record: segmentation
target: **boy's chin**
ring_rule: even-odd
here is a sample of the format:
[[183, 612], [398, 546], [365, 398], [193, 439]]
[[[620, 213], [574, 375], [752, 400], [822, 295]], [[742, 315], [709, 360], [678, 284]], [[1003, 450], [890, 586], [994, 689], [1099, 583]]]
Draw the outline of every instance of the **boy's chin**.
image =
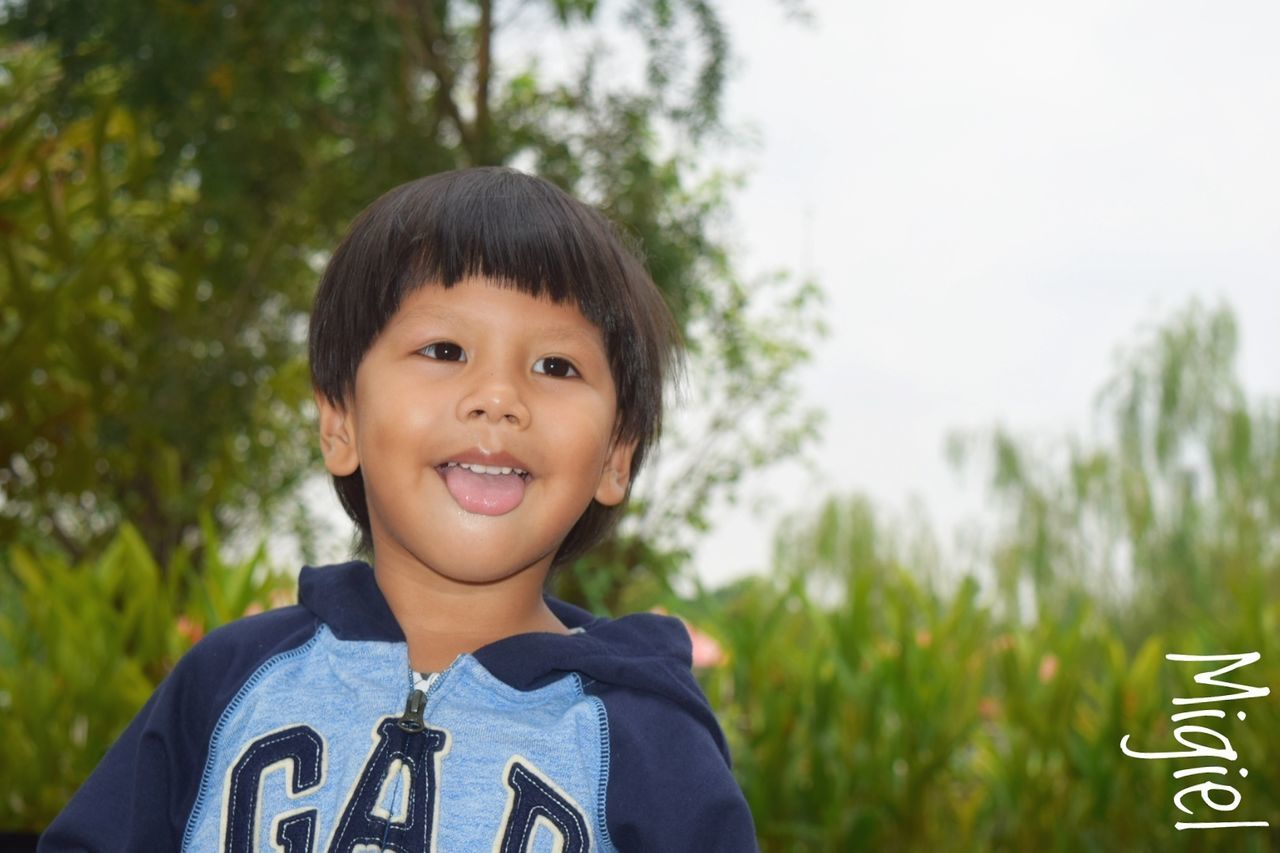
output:
[[[535, 553], [513, 557], [512, 548], [501, 546], [496, 542], [440, 550], [434, 549], [429, 553], [401, 553], [404, 563], [410, 570], [430, 573], [443, 580], [466, 587], [484, 587], [497, 585], [523, 577], [536, 584], [541, 584], [549, 570], [554, 551], [541, 555]], [[375, 549], [375, 566], [378, 555]]]

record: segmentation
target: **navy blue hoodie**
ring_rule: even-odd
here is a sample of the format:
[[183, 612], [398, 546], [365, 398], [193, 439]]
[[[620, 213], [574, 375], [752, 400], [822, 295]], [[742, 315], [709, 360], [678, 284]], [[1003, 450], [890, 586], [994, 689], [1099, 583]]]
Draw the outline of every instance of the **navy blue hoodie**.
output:
[[386, 851], [755, 851], [752, 817], [730, 771], [724, 735], [690, 671], [690, 639], [678, 620], [648, 613], [606, 620], [550, 598], [547, 604], [573, 634], [524, 633], [458, 657], [444, 672], [425, 680], [412, 672], [403, 635], [364, 562], [302, 571], [299, 604], [239, 621], [211, 633], [181, 660], [40, 841], [40, 851], [284, 851], [288, 853]]

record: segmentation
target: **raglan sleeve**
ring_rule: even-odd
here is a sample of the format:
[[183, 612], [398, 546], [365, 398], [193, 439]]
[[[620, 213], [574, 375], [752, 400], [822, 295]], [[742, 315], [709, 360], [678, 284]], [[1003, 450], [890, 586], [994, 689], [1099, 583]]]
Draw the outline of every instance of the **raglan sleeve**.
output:
[[38, 840], [38, 853], [69, 853], [73, 851], [173, 851], [180, 850], [186, 810], [194, 797], [194, 787], [200, 783], [201, 766], [190, 766], [193, 730], [199, 727], [195, 718], [191, 727], [184, 726], [184, 696], [189, 693], [189, 668], [182, 663], [165, 678], [90, 776]]
[[221, 714], [254, 671], [273, 654], [300, 645], [315, 632], [315, 619], [297, 606], [268, 612], [227, 624], [213, 631], [187, 652], [158, 687], [85, 783], [54, 820], [38, 841], [38, 853], [69, 853], [73, 851], [179, 851], [182, 847], [187, 821], [200, 789], [214, 731]]
[[741, 853], [758, 849], [752, 817], [743, 794], [732, 773], [719, 727], [680, 711], [660, 697], [639, 693], [611, 696], [609, 776], [606, 805], [607, 824], [612, 843], [623, 853], [638, 851]]

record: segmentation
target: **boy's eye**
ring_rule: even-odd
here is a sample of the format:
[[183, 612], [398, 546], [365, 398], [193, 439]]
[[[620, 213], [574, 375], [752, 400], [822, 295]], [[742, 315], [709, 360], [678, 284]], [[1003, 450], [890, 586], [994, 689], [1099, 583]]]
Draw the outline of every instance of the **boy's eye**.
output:
[[542, 373], [554, 377], [567, 378], [581, 376], [573, 364], [566, 359], [552, 356], [539, 359], [534, 363], [533, 370], [537, 373]]
[[466, 362], [465, 353], [461, 346], [452, 342], [445, 341], [429, 344], [418, 351], [430, 358], [446, 361]]

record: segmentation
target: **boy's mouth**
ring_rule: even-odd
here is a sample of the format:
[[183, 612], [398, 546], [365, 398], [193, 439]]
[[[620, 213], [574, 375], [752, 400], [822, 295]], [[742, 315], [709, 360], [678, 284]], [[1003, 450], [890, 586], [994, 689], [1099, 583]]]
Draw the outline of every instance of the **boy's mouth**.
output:
[[514, 465], [491, 465], [462, 461], [450, 461], [436, 466], [454, 500], [466, 511], [477, 514], [496, 516], [510, 512], [522, 502], [525, 488], [531, 477], [527, 470]]

